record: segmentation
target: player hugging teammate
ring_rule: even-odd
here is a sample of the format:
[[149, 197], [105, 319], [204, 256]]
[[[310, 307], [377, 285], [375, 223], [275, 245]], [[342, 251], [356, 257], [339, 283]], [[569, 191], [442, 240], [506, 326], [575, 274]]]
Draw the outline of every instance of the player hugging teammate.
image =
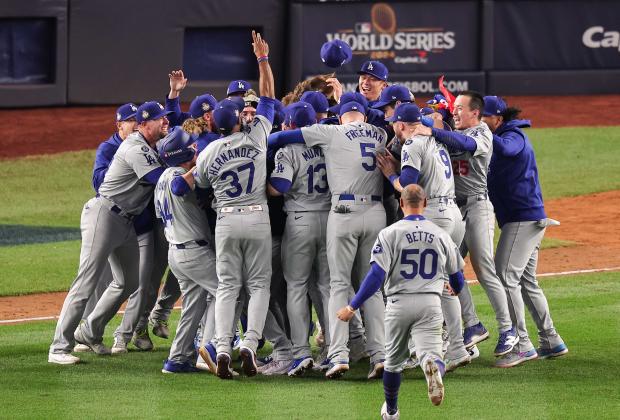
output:
[[[81, 361], [72, 351], [93, 351], [100, 355], [127, 353], [130, 341], [138, 350], [152, 350], [147, 321], [157, 336], [168, 338], [167, 318], [175, 301], [183, 295], [182, 313], [163, 373], [187, 373], [207, 370], [225, 380], [235, 377], [233, 351], [238, 349], [244, 374], [301, 376], [314, 368], [332, 380], [343, 376], [359, 359], [369, 358], [368, 379], [383, 379], [385, 399], [380, 415], [385, 419], [400, 418], [397, 402], [403, 369], [420, 365], [426, 378], [429, 400], [438, 406], [444, 398], [443, 375], [469, 363], [480, 354], [476, 344], [489, 337], [489, 331], [480, 323], [462, 271], [466, 254], [495, 311], [497, 323], [496, 367], [510, 368], [531, 359], [561, 356], [569, 351], [553, 325], [547, 302], [535, 278], [539, 247], [546, 227], [557, 223], [545, 215], [533, 150], [523, 129], [531, 124], [500, 98], [471, 92], [438, 95], [421, 110], [406, 87], [388, 83], [388, 70], [382, 63], [370, 60], [360, 67], [358, 92], [345, 92], [334, 74], [303, 83], [285, 99], [285, 106], [276, 99], [267, 41], [253, 31], [253, 48], [259, 67], [259, 97], [244, 80], [231, 82], [225, 99], [218, 102], [210, 93], [195, 97], [188, 114], [180, 111], [179, 96], [187, 82], [181, 70], [171, 72], [166, 108], [154, 101], [120, 106], [116, 117], [118, 132], [100, 146], [92, 179], [97, 195], [86, 203], [82, 215], [82, 247], [78, 274], [66, 298], [49, 352], [48, 362], [69, 365]], [[336, 68], [351, 60], [351, 49], [340, 40], [325, 43], [320, 54], [326, 65]], [[104, 327], [128, 297], [128, 309], [110, 350], [103, 342]], [[539, 347], [535, 349], [526, 330], [524, 308], [528, 308], [538, 329]], [[313, 336], [312, 306], [318, 316], [320, 354], [314, 360], [309, 338]], [[496, 215], [501, 232], [497, 253], [494, 258], [493, 241]], [[272, 344], [273, 354], [262, 358], [256, 356], [267, 340]], [[155, 296], [167, 264], [170, 270], [158, 302]]]

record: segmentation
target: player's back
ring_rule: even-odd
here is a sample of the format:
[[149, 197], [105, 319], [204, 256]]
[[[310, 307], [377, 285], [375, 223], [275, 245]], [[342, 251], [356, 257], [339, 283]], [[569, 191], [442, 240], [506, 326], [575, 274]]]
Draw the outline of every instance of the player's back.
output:
[[289, 211], [322, 211], [329, 210], [331, 206], [331, 196], [327, 178], [326, 164], [323, 152], [318, 146], [310, 147], [300, 144], [291, 144], [278, 151], [275, 161], [276, 166], [272, 176], [284, 175], [286, 171], [290, 169], [291, 187], [284, 195], [284, 210]]
[[322, 125], [316, 124], [310, 127], [302, 128], [304, 139], [309, 146], [319, 146], [324, 152], [329, 186], [333, 196], [342, 194], [371, 195], [381, 196], [383, 192], [383, 176], [376, 162], [376, 153], [385, 151], [387, 133], [382, 129], [363, 122], [355, 122], [343, 125]]
[[461, 199], [471, 195], [482, 194], [487, 191], [487, 177], [488, 169], [492, 155], [493, 139], [492, 133], [488, 127], [483, 121], [479, 125], [462, 130], [456, 130], [460, 133], [473, 138], [477, 146], [476, 150], [473, 154], [470, 152], [451, 152], [451, 157], [453, 164], [453, 170], [455, 178], [455, 189], [457, 198]]
[[185, 169], [177, 167], [173, 167], [165, 170], [159, 179], [155, 190], [154, 199], [156, 210], [156, 214], [161, 220], [164, 225], [164, 230], [167, 241], [172, 244], [181, 244], [190, 241], [205, 240], [210, 241], [211, 237], [205, 212], [199, 206], [194, 191], [189, 191], [184, 196], [179, 196], [172, 193], [171, 184], [173, 179], [186, 173]]
[[416, 136], [407, 140], [403, 146], [401, 156], [402, 166], [411, 166], [419, 171], [419, 178], [417, 184], [423, 188], [429, 198], [442, 197], [446, 197], [453, 198], [455, 194], [454, 179], [450, 157], [447, 148], [430, 136]]
[[462, 266], [462, 261], [456, 245], [444, 231], [432, 222], [420, 216], [409, 216], [382, 230], [378, 237], [378, 242], [373, 251], [372, 260], [378, 263], [387, 273], [385, 292], [388, 296], [399, 293], [434, 293], [441, 294], [444, 286], [444, 279], [450, 274], [457, 272]]
[[259, 115], [254, 120], [251, 125], [244, 130], [214, 141], [199, 155], [197, 163], [197, 174], [196, 181], [199, 186], [212, 186], [215, 198], [212, 206], [216, 209], [229, 206], [267, 205], [266, 188], [267, 167], [266, 160], [267, 137], [272, 125], [263, 117]]

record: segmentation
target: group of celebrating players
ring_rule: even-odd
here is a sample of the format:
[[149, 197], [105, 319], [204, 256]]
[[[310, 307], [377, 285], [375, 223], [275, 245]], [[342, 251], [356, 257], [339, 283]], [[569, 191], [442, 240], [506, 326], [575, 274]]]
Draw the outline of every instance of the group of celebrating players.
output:
[[[327, 378], [342, 377], [352, 364], [367, 356], [370, 360], [369, 379], [383, 378], [385, 397], [381, 417], [399, 418], [397, 400], [403, 369], [420, 366], [426, 376], [430, 401], [438, 406], [444, 397], [443, 374], [468, 364], [480, 354], [476, 345], [490, 336], [480, 321], [462, 271], [466, 254], [492, 305], [498, 322], [497, 367], [512, 367], [531, 359], [561, 356], [569, 351], [554, 327], [545, 297], [536, 280], [538, 250], [547, 225], [558, 224], [545, 214], [533, 150], [523, 130], [530, 121], [517, 119], [520, 111], [499, 98], [466, 91], [455, 97], [445, 90], [419, 109], [407, 87], [388, 83], [388, 69], [379, 61], [368, 61], [359, 69], [359, 91], [343, 93], [338, 79], [329, 74], [301, 84], [281, 102], [276, 100], [267, 42], [254, 32], [252, 43], [259, 67], [259, 98], [246, 81], [231, 81], [226, 98], [219, 102], [209, 93], [195, 98], [186, 114], [180, 111], [179, 95], [187, 83], [182, 71], [173, 71], [165, 107], [156, 102], [122, 105], [116, 113], [118, 132], [99, 147], [92, 178], [97, 195], [85, 204], [81, 217], [82, 244], [78, 274], [64, 302], [49, 353], [49, 363], [74, 364], [80, 360], [72, 351], [93, 351], [98, 354], [127, 353], [130, 341], [140, 350], [153, 349], [147, 326], [157, 335], [168, 339], [167, 317], [174, 302], [182, 294], [182, 311], [168, 357], [163, 366], [163, 373], [186, 373], [208, 370], [224, 380], [239, 375], [232, 368], [233, 349], [238, 348], [244, 374], [301, 376], [309, 369], [324, 371]], [[127, 308], [110, 349], [103, 344], [104, 328], [128, 298]], [[347, 45], [335, 39], [321, 49], [324, 61], [344, 53], [345, 61]], [[524, 322], [526, 305], [538, 328], [539, 348], [534, 348]], [[312, 306], [317, 313], [319, 356], [313, 359], [309, 338], [313, 336]], [[262, 359], [255, 356], [267, 339], [274, 347], [271, 355]], [[492, 248], [496, 217], [501, 233], [495, 256]], [[167, 265], [170, 271], [158, 301], [157, 292]]]

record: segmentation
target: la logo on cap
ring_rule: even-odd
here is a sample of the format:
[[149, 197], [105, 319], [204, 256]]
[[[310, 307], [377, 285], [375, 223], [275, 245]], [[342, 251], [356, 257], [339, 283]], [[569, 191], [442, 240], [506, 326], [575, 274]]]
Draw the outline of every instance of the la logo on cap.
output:
[[202, 106], [203, 111], [207, 112], [208, 110], [209, 112], [210, 107], [211, 106], [207, 103], [203, 103]]
[[148, 111], [144, 110], [142, 112], [142, 117], [143, 119], [147, 119], [149, 116], [149, 115]]
[[137, 112], [137, 107], [134, 105], [129, 106], [131, 107], [131, 110], [135, 112], [136, 110]]
[[372, 71], [373, 70], [373, 66], [372, 63], [369, 63], [368, 67], [367, 69]]
[[157, 105], [159, 106], [161, 110], [164, 110], [163, 104], [162, 106], [159, 102]]
[[238, 82], [238, 88], [243, 89], [244, 87], [243, 83], [242, 82]]

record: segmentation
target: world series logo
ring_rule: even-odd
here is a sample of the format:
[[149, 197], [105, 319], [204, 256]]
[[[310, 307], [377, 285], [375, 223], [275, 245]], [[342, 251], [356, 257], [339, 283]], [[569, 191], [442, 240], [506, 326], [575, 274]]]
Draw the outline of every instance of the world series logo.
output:
[[370, 9], [369, 22], [356, 22], [353, 28], [340, 29], [331, 33], [326, 33], [327, 41], [339, 39], [349, 44], [354, 55], [365, 56], [369, 59], [382, 60], [391, 59], [396, 64], [426, 64], [431, 56], [455, 48], [456, 44], [454, 31], [447, 31], [442, 27], [398, 27], [397, 23], [396, 14], [392, 6], [386, 3], [376, 3]]

